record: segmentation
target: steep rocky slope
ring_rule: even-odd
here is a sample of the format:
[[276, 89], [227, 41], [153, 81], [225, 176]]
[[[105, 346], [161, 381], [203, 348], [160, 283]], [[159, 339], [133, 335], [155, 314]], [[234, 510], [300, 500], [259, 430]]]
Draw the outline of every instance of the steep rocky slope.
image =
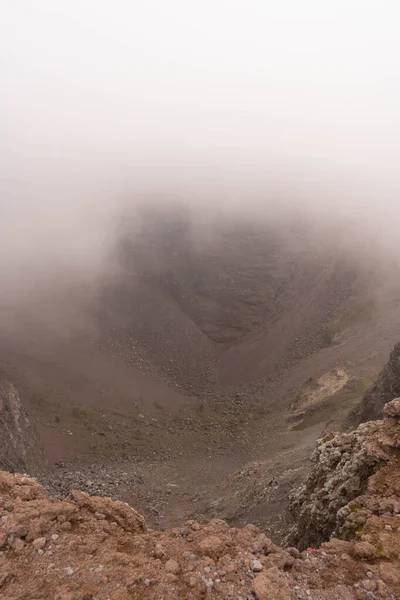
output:
[[[127, 504], [75, 491], [64, 501], [51, 499], [36, 481], [23, 475], [0, 472], [0, 599], [5, 600], [68, 600], [195, 599], [207, 596], [224, 599], [291, 600], [299, 599], [326, 600], [379, 599], [396, 600], [400, 593], [400, 399], [386, 405], [384, 420], [360, 426], [356, 432], [331, 437], [320, 442], [314, 458], [314, 468], [305, 488], [297, 497], [293, 506], [299, 513], [297, 535], [302, 542], [315, 540], [315, 533], [310, 534], [308, 523], [313, 519], [322, 539], [327, 539], [333, 530], [343, 539], [332, 538], [317, 549], [313, 547], [300, 551], [293, 547], [281, 549], [254, 525], [248, 525], [241, 529], [231, 528], [221, 519], [201, 524], [193, 520], [186, 521], [180, 528], [162, 532], [148, 529], [143, 518]], [[324, 516], [331, 526], [325, 527]]]
[[[305, 483], [292, 497], [291, 507], [296, 523], [290, 539], [301, 547], [318, 544], [332, 535], [351, 540], [358, 532], [363, 541], [371, 542], [368, 523], [375, 523], [376, 517], [384, 515], [389, 520], [384, 530], [391, 531], [393, 525], [399, 522], [393, 519], [400, 514], [400, 399], [394, 399], [383, 408], [384, 420], [365, 423], [350, 433], [330, 434], [317, 441], [317, 447], [312, 457], [312, 466], [310, 474]], [[389, 558], [391, 552], [383, 538], [375, 548], [375, 554]]]
[[[196, 383], [188, 369], [192, 356], [190, 349], [182, 360], [175, 354], [173, 341], [179, 341], [184, 348], [191, 338], [197, 341], [198, 354], [193, 354], [193, 363], [202, 366], [204, 380], [208, 372], [205, 340], [209, 341], [208, 350], [216, 349], [216, 358], [209, 354], [209, 361], [214, 367], [214, 380], [224, 386], [252, 381], [272, 373], [285, 362], [311, 354], [323, 346], [325, 330], [348, 299], [358, 274], [357, 268], [343, 253], [322, 242], [315, 232], [290, 222], [278, 227], [273, 220], [249, 223], [236, 221], [208, 222], [197, 225], [184, 218], [170, 220], [166, 212], [143, 214], [126, 232], [119, 248], [119, 262], [125, 275], [118, 291], [118, 299], [125, 298], [123, 313], [131, 323], [131, 327], [145, 346], [152, 326], [143, 301], [139, 309], [140, 319], [130, 310], [144, 284], [153, 296], [150, 305], [157, 321], [164, 309], [158, 308], [158, 303], [168, 306], [168, 315], [175, 320], [176, 328], [170, 344], [159, 338], [160, 353], [156, 362], [161, 363], [165, 354], [170, 364], [164, 366], [164, 375], [172, 375], [185, 387]], [[109, 316], [115, 320], [115, 288], [108, 297]], [[178, 337], [182, 325], [189, 333], [190, 338]], [[176, 362], [184, 364], [188, 365], [178, 373]]]
[[400, 396], [400, 343], [397, 343], [391, 352], [390, 357], [380, 373], [376, 381], [365, 393], [361, 403], [353, 412], [350, 417], [349, 421], [353, 426], [371, 420], [379, 419], [384, 405], [394, 397]]
[[0, 379], [0, 468], [15, 471], [37, 470], [43, 463], [43, 454], [39, 437], [35, 428], [29, 419], [26, 410], [22, 405], [17, 391], [11, 383]]
[[[294, 385], [291, 369], [315, 357], [301, 368], [303, 380], [310, 375], [320, 376], [347, 361], [351, 363], [350, 376], [361, 364], [363, 369], [380, 368], [397, 330], [381, 322], [366, 327], [359, 315], [375, 287], [375, 278], [347, 252], [325, 240], [310, 226], [264, 219], [257, 223], [232, 218], [197, 220], [186, 213], [174, 214], [169, 207], [127, 219], [104, 275], [93, 291], [68, 279], [40, 291], [40, 297], [30, 300], [28, 315], [20, 314], [13, 328], [0, 332], [0, 373], [17, 387], [23, 403], [37, 426], [50, 462], [106, 460], [125, 456], [146, 457], [158, 451], [160, 444], [155, 444], [154, 429], [169, 453], [177, 441], [166, 434], [168, 427], [176, 429], [187, 418], [200, 430], [205, 422], [209, 428], [219, 419], [213, 408], [216, 404], [228, 413], [237, 406], [238, 395], [257, 406], [258, 415], [270, 410], [277, 394], [270, 384], [279, 377], [282, 397], [289, 398], [288, 391]], [[326, 334], [328, 328], [334, 344], [327, 345]], [[236, 421], [246, 421], [246, 415], [236, 414]], [[178, 452], [190, 450], [185, 442]], [[236, 427], [230, 418], [227, 428]], [[147, 427], [138, 415], [145, 415]], [[59, 284], [65, 293], [57, 292]]]

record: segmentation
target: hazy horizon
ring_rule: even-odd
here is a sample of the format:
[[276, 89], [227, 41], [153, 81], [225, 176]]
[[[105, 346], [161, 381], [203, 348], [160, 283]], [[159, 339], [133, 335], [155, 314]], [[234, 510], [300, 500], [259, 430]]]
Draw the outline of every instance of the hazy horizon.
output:
[[127, 205], [180, 202], [199, 214], [220, 210], [257, 219], [294, 210], [318, 226], [350, 222], [360, 236], [365, 232], [393, 247], [398, 237], [400, 177], [396, 164], [400, 134], [400, 41], [397, 30], [400, 8], [396, 2], [354, 1], [323, 2], [208, 1], [200, 3], [152, 0], [145, 3], [94, 1], [6, 0], [1, 8], [0, 43], [3, 90], [1, 100], [1, 272], [6, 292], [14, 298], [13, 288], [29, 280], [32, 288], [54, 268], [94, 274], [102, 268], [122, 209]]

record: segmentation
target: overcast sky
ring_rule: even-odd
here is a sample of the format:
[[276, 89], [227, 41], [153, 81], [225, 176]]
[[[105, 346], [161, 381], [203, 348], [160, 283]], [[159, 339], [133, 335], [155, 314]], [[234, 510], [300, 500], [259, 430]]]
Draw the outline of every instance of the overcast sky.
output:
[[[74, 225], [83, 218], [77, 207], [105, 206], [118, 194], [136, 187], [190, 186], [195, 190], [219, 185], [235, 188], [244, 204], [252, 189], [260, 193], [271, 179], [277, 178], [295, 187], [299, 177], [307, 181], [318, 181], [321, 205], [329, 191], [339, 206], [353, 197], [379, 205], [397, 206], [400, 181], [398, 164], [400, 133], [400, 3], [396, 0], [142, 0], [2, 0], [0, 28], [1, 79], [0, 116], [1, 197], [3, 229], [10, 224], [24, 227], [25, 242], [10, 240], [6, 242], [27, 248], [34, 218], [46, 207], [41, 227], [51, 244], [62, 235], [55, 225], [61, 213], [64, 235], [70, 240]], [[104, 213], [91, 214], [91, 223]]]
[[88, 150], [109, 157], [110, 147], [123, 162], [126, 151], [162, 161], [169, 154], [186, 160], [201, 154], [210, 164], [235, 159], [260, 166], [267, 155], [279, 159], [315, 161], [365, 168], [376, 162], [388, 172], [395, 172], [400, 129], [399, 115], [400, 85], [400, 4], [395, 0], [283, 0], [277, 1], [259, 0], [145, 0], [3, 0], [1, 9], [2, 119], [6, 119], [6, 138], [28, 157], [55, 153], [59, 155]]

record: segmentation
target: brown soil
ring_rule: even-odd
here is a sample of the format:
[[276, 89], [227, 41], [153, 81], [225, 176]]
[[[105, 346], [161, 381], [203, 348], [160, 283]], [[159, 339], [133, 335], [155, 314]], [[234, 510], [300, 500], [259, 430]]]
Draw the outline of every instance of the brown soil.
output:
[[[167, 598], [200, 599], [205, 597], [268, 600], [272, 598], [283, 600], [365, 600], [372, 598], [395, 600], [400, 592], [400, 531], [398, 515], [371, 516], [353, 542], [334, 539], [317, 549], [313, 548], [300, 552], [294, 548], [280, 549], [261, 530], [250, 524], [241, 529], [230, 528], [225, 521], [216, 519], [204, 524], [190, 519], [177, 528], [165, 532], [149, 530], [143, 518], [127, 504], [75, 491], [64, 501], [50, 499], [42, 487], [30, 477], [0, 472], [0, 600], [95, 600], [163, 599]], [[393, 493], [396, 470], [374, 478], [375, 496], [384, 492]]]

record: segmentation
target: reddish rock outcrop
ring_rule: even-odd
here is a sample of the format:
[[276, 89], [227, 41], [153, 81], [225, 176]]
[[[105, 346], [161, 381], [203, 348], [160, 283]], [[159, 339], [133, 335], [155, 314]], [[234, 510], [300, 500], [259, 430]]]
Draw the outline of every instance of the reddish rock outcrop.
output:
[[[400, 597], [400, 520], [394, 512], [379, 515], [371, 513], [360, 532], [356, 531], [353, 540], [333, 539], [316, 549], [312, 548], [301, 552], [293, 548], [281, 549], [252, 524], [240, 529], [229, 527], [223, 520], [213, 520], [203, 525], [192, 520], [186, 521], [183, 527], [164, 532], [147, 530], [142, 516], [125, 504], [75, 491], [66, 501], [51, 499], [35, 480], [24, 475], [0, 472], [0, 600], [147, 600], [169, 599], [198, 600], [208, 597], [225, 599], [342, 600], [380, 598], [384, 600], [395, 600]], [[371, 491], [383, 489], [376, 479], [386, 466], [371, 479]], [[387, 476], [398, 481], [399, 471], [388, 461], [391, 471]]]

